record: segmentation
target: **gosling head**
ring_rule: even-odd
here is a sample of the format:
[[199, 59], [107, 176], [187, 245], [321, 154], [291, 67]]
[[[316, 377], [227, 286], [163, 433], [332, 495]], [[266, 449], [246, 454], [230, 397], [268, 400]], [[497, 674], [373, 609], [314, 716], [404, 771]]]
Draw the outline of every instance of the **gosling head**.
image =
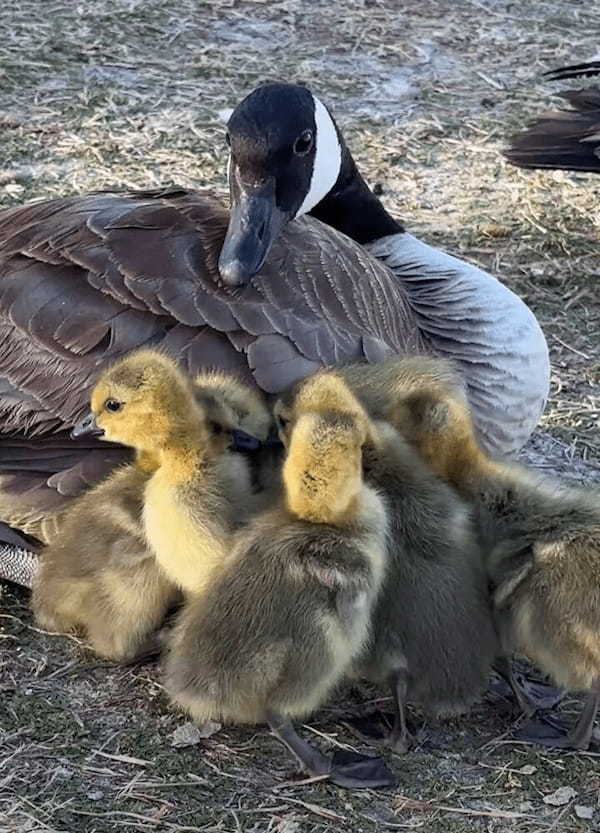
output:
[[422, 457], [437, 474], [449, 480], [454, 479], [482, 458], [483, 454], [477, 441], [474, 424], [466, 397], [460, 390], [424, 383], [422, 388], [402, 394], [390, 405], [386, 418], [407, 441], [416, 448]]
[[362, 449], [368, 441], [373, 441], [373, 427], [364, 410], [342, 378], [326, 370], [303, 381], [276, 403], [275, 412], [281, 439], [287, 449], [283, 473], [288, 509], [298, 516], [314, 522], [337, 522], [352, 513], [362, 482]]
[[151, 453], [159, 450], [175, 438], [190, 430], [201, 431], [204, 422], [203, 413], [197, 408], [193, 395], [191, 384], [174, 361], [156, 351], [142, 350], [126, 357], [103, 373], [92, 392], [90, 413], [73, 431], [73, 436], [94, 433], [106, 440], [133, 447], [139, 451]]
[[200, 373], [194, 380], [194, 394], [197, 402], [205, 411], [210, 422], [216, 427], [221, 427], [227, 431], [236, 431], [245, 433], [250, 437], [260, 441], [267, 440], [272, 424], [272, 416], [261, 391], [256, 388], [251, 388], [232, 375], [216, 370], [208, 370]]
[[291, 434], [300, 416], [309, 413], [321, 416], [344, 414], [353, 419], [361, 428], [364, 443], [370, 433], [371, 425], [366, 412], [344, 380], [333, 372], [322, 371], [299, 382], [282, 395], [274, 405], [274, 416], [279, 436], [283, 444], [288, 448]]
[[231, 201], [231, 217], [219, 263], [219, 270], [224, 283], [231, 285], [245, 284], [261, 268], [274, 241], [283, 227], [291, 220], [309, 212], [334, 189], [344, 166], [353, 166], [350, 155], [330, 113], [323, 103], [305, 87], [291, 84], [271, 83], [259, 87], [247, 96], [234, 110], [229, 120], [226, 139], [230, 149], [228, 172]]

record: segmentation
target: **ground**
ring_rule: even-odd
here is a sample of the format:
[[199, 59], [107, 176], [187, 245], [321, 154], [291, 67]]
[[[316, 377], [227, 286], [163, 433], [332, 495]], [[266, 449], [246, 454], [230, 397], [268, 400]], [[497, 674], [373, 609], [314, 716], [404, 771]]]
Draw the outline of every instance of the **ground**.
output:
[[[489, 0], [424, 0], [411, 4], [390, 0], [360, 0], [348, 5], [318, 0], [245, 0], [79, 0], [4, 0], [0, 24], [0, 205], [115, 186], [149, 187], [168, 182], [225, 189], [224, 113], [262, 80], [303, 80], [331, 105], [360, 167], [372, 185], [380, 184], [385, 204], [421, 238], [491, 269], [528, 302], [546, 330], [552, 357], [552, 393], [542, 424], [524, 455], [537, 466], [584, 482], [599, 480], [600, 318], [597, 181], [590, 175], [522, 172], [505, 164], [500, 152], [508, 137], [556, 99], [557, 85], [540, 83], [543, 70], [595, 56], [600, 11], [588, 0], [530, 0], [526, 3]], [[387, 756], [398, 777], [398, 788], [385, 792], [349, 793], [322, 783], [293, 785], [297, 772], [267, 731], [230, 728], [185, 748], [172, 746], [172, 733], [186, 721], [168, 707], [157, 665], [125, 670], [94, 660], [75, 639], [44, 635], [33, 627], [25, 592], [6, 587], [1, 598], [0, 711], [0, 831], [198, 831], [298, 833], [420, 828], [426, 832], [600, 830], [598, 754], [544, 753], [513, 740], [514, 718], [489, 697], [466, 718], [427, 723], [415, 750], [404, 758]], [[339, 743], [363, 748], [344, 720], [384, 704], [384, 693], [362, 688], [344, 692], [302, 730], [328, 749]], [[557, 788], [571, 786], [578, 795], [564, 793], [563, 804], [546, 801]], [[568, 698], [562, 710], [574, 717], [579, 703]]]

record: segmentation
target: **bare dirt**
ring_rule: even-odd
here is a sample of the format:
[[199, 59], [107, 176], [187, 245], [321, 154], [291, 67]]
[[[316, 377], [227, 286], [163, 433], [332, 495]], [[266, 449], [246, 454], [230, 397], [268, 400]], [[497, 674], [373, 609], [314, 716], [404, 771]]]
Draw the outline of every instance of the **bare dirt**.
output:
[[[592, 58], [598, 48], [600, 8], [579, 0], [466, 0], [411, 3], [371, 0], [340, 4], [304, 0], [200, 2], [196, 0], [5, 0], [0, 17], [0, 205], [109, 187], [150, 187], [167, 183], [225, 188], [224, 114], [255, 86], [268, 78], [307, 82], [332, 107], [367, 181], [381, 186], [385, 203], [417, 236], [490, 269], [528, 301], [546, 330], [552, 356], [552, 393], [542, 424], [524, 454], [534, 465], [584, 483], [600, 480], [600, 330], [598, 181], [591, 175], [522, 172], [507, 165], [499, 152], [510, 135], [556, 100], [557, 86], [539, 82], [543, 70]], [[305, 833], [419, 828], [429, 832], [600, 830], [600, 771], [597, 754], [549, 753], [514, 741], [515, 717], [490, 696], [466, 718], [424, 723], [416, 714], [417, 746], [406, 758], [384, 753], [399, 779], [396, 790], [348, 793], [324, 783], [289, 784], [300, 776], [266, 729], [227, 728], [189, 747], [172, 747], [172, 734], [186, 720], [168, 707], [157, 665], [120, 669], [89, 656], [77, 640], [40, 633], [32, 624], [26, 592], [7, 586], [0, 600], [0, 831], [97, 832], [121, 830]], [[328, 750], [339, 744], [367, 750], [347, 726], [347, 717], [389, 707], [384, 693], [361, 687], [343, 692], [301, 731]], [[573, 787], [564, 805], [545, 802], [559, 787]], [[561, 710], [574, 718], [580, 704], [568, 697]]]

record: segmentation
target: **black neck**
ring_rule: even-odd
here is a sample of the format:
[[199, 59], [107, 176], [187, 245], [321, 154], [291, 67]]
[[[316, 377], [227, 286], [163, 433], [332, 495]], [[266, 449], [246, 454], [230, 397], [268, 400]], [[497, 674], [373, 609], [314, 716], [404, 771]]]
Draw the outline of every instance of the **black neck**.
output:
[[339, 176], [334, 187], [321, 202], [308, 213], [326, 224], [342, 232], [360, 244], [366, 244], [388, 235], [400, 233], [405, 230], [399, 221], [390, 216], [378, 198], [374, 195], [361, 175], [346, 145], [342, 142], [342, 162]]

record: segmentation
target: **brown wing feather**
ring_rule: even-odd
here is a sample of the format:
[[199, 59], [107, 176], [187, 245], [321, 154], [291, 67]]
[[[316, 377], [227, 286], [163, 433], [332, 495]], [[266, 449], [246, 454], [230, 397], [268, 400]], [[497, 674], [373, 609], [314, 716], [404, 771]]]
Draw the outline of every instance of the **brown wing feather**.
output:
[[[206, 366], [229, 369], [274, 394], [321, 365], [361, 360], [377, 360], [392, 353], [417, 352], [425, 349], [402, 286], [391, 273], [345, 236], [309, 218], [291, 223], [275, 244], [265, 267], [249, 285], [236, 292], [219, 285], [217, 263], [229, 216], [214, 195], [175, 189], [149, 192], [103, 193], [38, 203], [0, 212], [0, 434], [36, 438], [20, 471], [13, 454], [10, 483], [14, 493], [28, 485], [33, 471], [39, 481], [35, 499], [42, 505], [44, 487], [57, 494], [75, 493], [105, 473], [102, 450], [74, 451], [68, 440], [48, 471], [35, 462], [49, 452], [40, 440], [77, 422], [87, 406], [90, 390], [100, 370], [119, 356], [145, 344], [162, 347], [194, 373]], [[0, 475], [8, 473], [0, 452]]]
[[[45, 543], [56, 530], [56, 521], [78, 495], [108, 475], [115, 467], [132, 459], [131, 452], [127, 449], [98, 441], [73, 441], [67, 433], [36, 439], [0, 438], [0, 517], [18, 529]], [[0, 526], [0, 541], [11, 543]]]

